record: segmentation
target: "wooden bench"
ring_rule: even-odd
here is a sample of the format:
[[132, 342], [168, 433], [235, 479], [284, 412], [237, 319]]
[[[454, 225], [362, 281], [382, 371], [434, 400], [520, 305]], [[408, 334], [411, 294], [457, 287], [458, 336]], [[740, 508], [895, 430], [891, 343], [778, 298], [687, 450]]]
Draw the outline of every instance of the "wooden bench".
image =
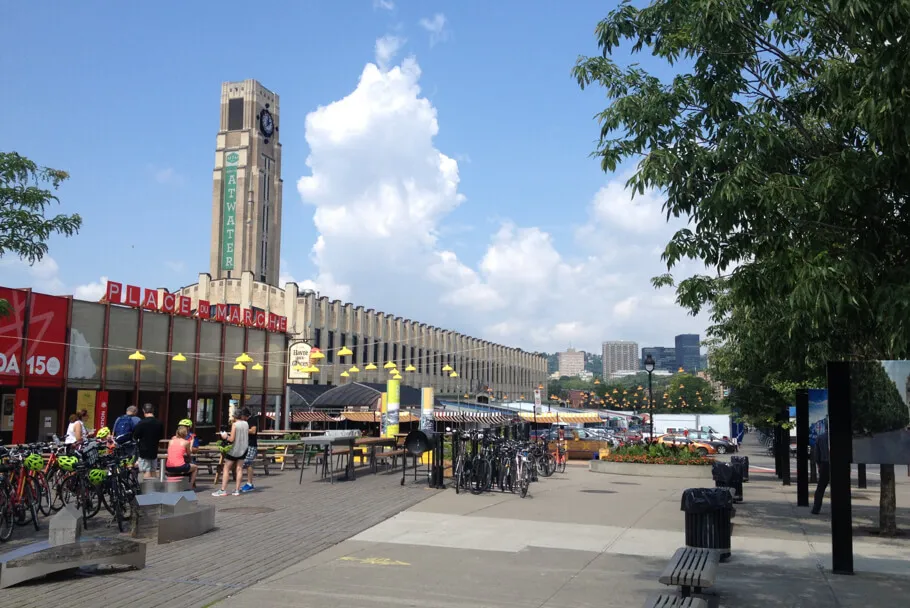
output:
[[644, 608], [708, 608], [708, 603], [703, 599], [691, 597], [682, 598], [678, 596], [665, 594], [661, 594], [650, 598], [645, 603]]
[[407, 456], [407, 451], [403, 449], [397, 449], [390, 451], [376, 451], [375, 458], [377, 465], [381, 462], [384, 463], [390, 459], [391, 459], [391, 470], [394, 470], [397, 466], [398, 457], [400, 457], [406, 460]]
[[685, 547], [677, 550], [671, 559], [669, 564], [659, 578], [659, 582], [665, 585], [681, 587], [682, 598], [688, 598], [693, 591], [697, 594], [701, 594], [703, 589], [713, 587], [715, 584], [719, 562], [719, 554], [717, 550]]

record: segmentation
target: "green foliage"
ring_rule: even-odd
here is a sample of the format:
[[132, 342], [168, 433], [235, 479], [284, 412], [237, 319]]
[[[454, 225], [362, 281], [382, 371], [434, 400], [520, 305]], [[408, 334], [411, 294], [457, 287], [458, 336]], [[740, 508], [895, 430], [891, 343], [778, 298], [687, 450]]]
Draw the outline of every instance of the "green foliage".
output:
[[879, 433], [903, 429], [910, 425], [910, 413], [906, 404], [895, 384], [888, 375], [880, 362], [857, 362], [850, 365], [850, 375], [853, 431], [858, 435]]
[[639, 463], [692, 465], [710, 465], [714, 460], [699, 455], [697, 452], [691, 451], [684, 447], [673, 446], [661, 444], [657, 444], [646, 447], [642, 446], [623, 446], [612, 451], [608, 459], [613, 461]]
[[[38, 166], [32, 161], [14, 152], [0, 152], [0, 259], [9, 252], [33, 264], [40, 261], [48, 251], [47, 241], [53, 233], [71, 236], [77, 232], [82, 221], [79, 215], [57, 215], [51, 218], [45, 218], [46, 207], [52, 202], [60, 202], [53, 191], [58, 189], [61, 183], [69, 177], [66, 172]], [[6, 317], [10, 312], [8, 301], [0, 300], [0, 317]], [[52, 190], [43, 188], [44, 183], [51, 185]]]
[[[47, 241], [53, 234], [73, 235], [78, 232], [82, 222], [80, 215], [57, 215], [49, 219], [45, 217], [45, 210], [51, 202], [60, 202], [54, 192], [69, 176], [66, 172], [37, 165], [32, 161], [14, 152], [0, 152], [0, 257], [12, 252], [32, 264], [41, 260], [48, 250]], [[50, 184], [52, 190], [41, 188], [44, 183]]]
[[[669, 241], [662, 256], [670, 272], [686, 260], [702, 261], [710, 272], [677, 281], [670, 273], [654, 279], [655, 286], [675, 286], [678, 303], [693, 313], [710, 310], [715, 351], [710, 354], [712, 376], [731, 388], [731, 405], [753, 420], [764, 419], [788, 403], [793, 386], [820, 386], [827, 360], [902, 359], [910, 356], [910, 161], [910, 51], [910, 3], [857, 0], [727, 0], [655, 0], [643, 9], [625, 1], [595, 28], [602, 56], [579, 59], [574, 74], [581, 87], [599, 83], [612, 103], [599, 116], [601, 127], [597, 156], [607, 172], [632, 159], [639, 164], [628, 185], [635, 194], [654, 188], [666, 195], [665, 214], [689, 220]], [[679, 68], [677, 76], [661, 79], [637, 65], [619, 66], [610, 56], [621, 43]], [[883, 475], [882, 496], [895, 488]], [[885, 410], [875, 423], [892, 418]]]

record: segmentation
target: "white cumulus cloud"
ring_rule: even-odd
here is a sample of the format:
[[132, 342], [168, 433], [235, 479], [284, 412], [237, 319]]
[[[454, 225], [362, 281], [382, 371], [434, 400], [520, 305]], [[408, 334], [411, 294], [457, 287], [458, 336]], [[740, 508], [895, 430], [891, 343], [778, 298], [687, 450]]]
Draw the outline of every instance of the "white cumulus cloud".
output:
[[[524, 348], [544, 350], [562, 349], [570, 343], [598, 352], [600, 341], [619, 338], [636, 339], [643, 345], [671, 344], [673, 334], [703, 331], [706, 320], [692, 318], [674, 304], [672, 291], [654, 291], [649, 278], [666, 271], [658, 253], [678, 225], [667, 225], [661, 210], [661, 197], [653, 192], [632, 199], [621, 175], [608, 182], [588, 201], [578, 201], [578, 208], [587, 208], [588, 220], [564, 243], [540, 227], [522, 225], [518, 218], [503, 222], [490, 236], [476, 265], [467, 265], [443, 241], [450, 213], [461, 205], [471, 205], [460, 192], [459, 162], [435, 146], [441, 123], [434, 105], [420, 92], [421, 67], [412, 56], [393, 66], [390, 62], [401, 46], [384, 37], [376, 43], [376, 63], [366, 64], [354, 89], [347, 96], [314, 110], [305, 119], [305, 137], [309, 146], [308, 171], [296, 184], [304, 203], [312, 206], [319, 236], [310, 253], [316, 274], [299, 284], [325, 295]], [[444, 32], [445, 18], [441, 15], [424, 28]]]

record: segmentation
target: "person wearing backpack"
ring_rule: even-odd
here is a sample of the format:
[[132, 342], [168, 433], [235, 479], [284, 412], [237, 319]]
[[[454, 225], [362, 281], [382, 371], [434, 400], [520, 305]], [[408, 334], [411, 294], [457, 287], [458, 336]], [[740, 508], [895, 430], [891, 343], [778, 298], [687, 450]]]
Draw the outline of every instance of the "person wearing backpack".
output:
[[138, 408], [132, 405], [127, 408], [125, 415], [118, 417], [115, 422], [113, 428], [113, 435], [115, 440], [123, 438], [125, 436], [131, 439], [133, 431], [140, 421], [138, 415]]

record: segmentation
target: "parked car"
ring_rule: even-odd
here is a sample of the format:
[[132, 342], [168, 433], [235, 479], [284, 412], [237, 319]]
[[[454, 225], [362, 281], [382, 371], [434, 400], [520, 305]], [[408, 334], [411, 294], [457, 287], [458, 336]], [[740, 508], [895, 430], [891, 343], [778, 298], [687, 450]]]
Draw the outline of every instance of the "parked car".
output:
[[737, 451], [738, 447], [730, 439], [711, 433], [704, 431], [689, 430], [686, 436], [691, 439], [711, 444], [719, 454], [733, 453]]
[[684, 447], [701, 455], [716, 454], [717, 452], [716, 448], [709, 443], [680, 435], [663, 435], [657, 439], [657, 443], [666, 445], [670, 445]]

